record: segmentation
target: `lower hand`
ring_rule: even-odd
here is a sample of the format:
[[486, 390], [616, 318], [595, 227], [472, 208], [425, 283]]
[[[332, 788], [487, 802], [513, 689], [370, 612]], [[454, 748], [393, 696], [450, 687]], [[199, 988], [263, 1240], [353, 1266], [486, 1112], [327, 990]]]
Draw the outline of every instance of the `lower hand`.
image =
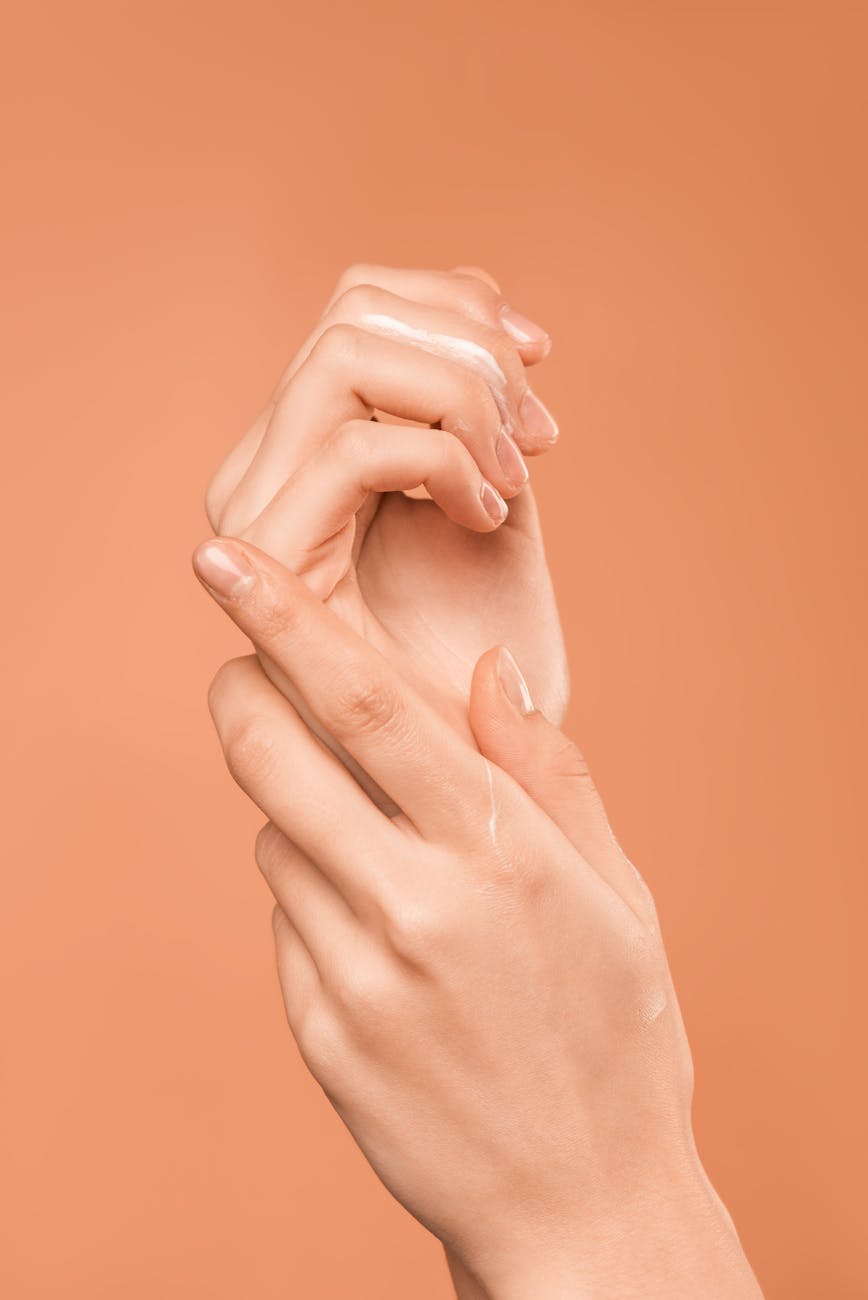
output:
[[491, 1298], [759, 1296], [731, 1223], [699, 1164], [691, 1130], [692, 1063], [649, 891], [617, 845], [578, 750], [533, 706], [511, 656], [496, 647], [477, 662], [470, 699], [471, 742], [460, 737], [387, 660], [326, 608], [300, 580], [250, 544], [222, 541], [199, 548], [196, 569], [224, 609], [292, 683], [306, 707], [402, 811], [392, 821], [376, 808], [331, 753], [324, 749], [250, 656], [223, 667], [211, 690], [211, 708], [232, 774], [269, 819], [257, 843], [257, 860], [279, 903], [274, 914], [279, 970], [288, 1018], [304, 1059], [383, 1182], [411, 1213], [443, 1241], [462, 1285]]

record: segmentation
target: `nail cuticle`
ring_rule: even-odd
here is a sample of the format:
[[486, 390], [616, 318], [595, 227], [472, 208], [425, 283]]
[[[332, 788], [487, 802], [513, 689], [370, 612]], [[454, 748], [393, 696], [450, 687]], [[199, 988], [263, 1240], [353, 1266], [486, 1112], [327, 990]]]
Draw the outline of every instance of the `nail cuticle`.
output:
[[508, 506], [499, 493], [487, 480], [483, 480], [480, 490], [480, 500], [490, 519], [496, 524], [501, 524], [508, 514]]
[[233, 542], [213, 541], [201, 545], [194, 554], [194, 566], [198, 575], [209, 590], [221, 599], [237, 599], [249, 591], [256, 581], [256, 573], [243, 551]]
[[511, 435], [504, 426], [499, 434], [495, 444], [495, 451], [500, 467], [511, 485], [521, 487], [528, 481], [529, 473], [523, 457], [517, 445]]
[[519, 414], [525, 434], [541, 446], [552, 446], [558, 437], [559, 431], [557, 423], [542, 401], [529, 387], [522, 396], [519, 405]]
[[512, 308], [507, 304], [503, 304], [500, 309], [501, 324], [504, 330], [512, 339], [520, 345], [545, 345], [550, 346], [551, 341], [548, 332], [524, 315]]

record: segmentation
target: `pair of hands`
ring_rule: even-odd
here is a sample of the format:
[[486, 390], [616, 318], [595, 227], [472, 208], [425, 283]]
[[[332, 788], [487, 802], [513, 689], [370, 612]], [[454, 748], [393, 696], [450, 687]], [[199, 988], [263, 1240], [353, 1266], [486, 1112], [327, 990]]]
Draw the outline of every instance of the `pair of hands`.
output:
[[[533, 504], [516, 459], [496, 456], [504, 424], [524, 452], [543, 449], [543, 416], [521, 423], [525, 364], [545, 354], [546, 338], [523, 321], [524, 342], [503, 329], [498, 291], [478, 276], [378, 271], [334, 302], [281, 385], [277, 400], [216, 477], [208, 502], [215, 528], [242, 536], [200, 546], [194, 561], [201, 580], [254, 644], [257, 654], [225, 665], [212, 686], [211, 707], [231, 772], [269, 819], [257, 842], [257, 860], [274, 893], [278, 965], [288, 1019], [304, 1058], [379, 1176], [402, 1203], [443, 1241], [462, 1297], [758, 1295], [729, 1219], [701, 1170], [690, 1126], [691, 1061], [649, 893], [615, 842], [580, 754], [544, 714], [559, 717], [567, 696], [563, 652]], [[387, 429], [369, 419], [373, 410], [442, 426]], [[495, 521], [486, 485], [510, 501], [507, 523]], [[499, 640], [508, 642], [531, 667], [527, 683]], [[402, 496], [423, 483], [432, 500]]]

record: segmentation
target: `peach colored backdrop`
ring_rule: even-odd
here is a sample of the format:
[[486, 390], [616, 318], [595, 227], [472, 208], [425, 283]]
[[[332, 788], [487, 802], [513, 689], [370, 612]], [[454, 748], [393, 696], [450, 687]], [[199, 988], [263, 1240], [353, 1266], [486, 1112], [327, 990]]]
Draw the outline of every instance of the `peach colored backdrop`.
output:
[[253, 415], [344, 265], [359, 258], [411, 265], [485, 264], [557, 341], [537, 385], [562, 420], [562, 447], [534, 471], [575, 674], [570, 728], [588, 752], [620, 836], [655, 888], [696, 1060], [699, 1144], [771, 1298], [845, 1300], [868, 1294], [864, 1191], [866, 576], [866, 8], [855, 4], [496, 3], [173, 3], [8, 5], [3, 40], [3, 475], [6, 720], [4, 728], [3, 1039], [0, 1292], [11, 1300], [441, 1299], [451, 1294], [438, 1246], [384, 1193], [301, 1064], [285, 1027], [272, 965], [268, 897], [250, 856], [259, 819], [226, 777], [204, 706], [209, 676], [241, 642], [193, 582], [187, 555], [206, 530], [200, 499], [211, 468]]

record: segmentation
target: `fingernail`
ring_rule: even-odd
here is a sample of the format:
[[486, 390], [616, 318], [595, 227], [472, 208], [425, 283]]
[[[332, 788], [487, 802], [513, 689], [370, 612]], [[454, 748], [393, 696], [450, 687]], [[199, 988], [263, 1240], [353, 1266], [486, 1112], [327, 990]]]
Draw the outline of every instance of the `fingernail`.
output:
[[527, 684], [512, 654], [504, 647], [499, 647], [497, 662], [497, 673], [502, 689], [510, 702], [522, 715], [527, 715], [534, 711], [534, 704]]
[[503, 328], [513, 340], [520, 344], [533, 344], [550, 343], [550, 337], [544, 329], [531, 320], [508, 305], [504, 305], [500, 311], [500, 315]]
[[496, 490], [487, 480], [483, 480], [480, 492], [480, 499], [486, 511], [495, 524], [500, 524], [507, 517], [508, 509], [506, 503]]
[[220, 596], [228, 599], [237, 597], [252, 586], [256, 578], [255, 571], [240, 547], [230, 541], [209, 541], [199, 546], [193, 556], [194, 568], [204, 583]]
[[498, 461], [505, 476], [512, 484], [521, 485], [527, 482], [529, 476], [527, 467], [521, 452], [512, 438], [505, 430], [501, 430], [496, 441], [495, 448]]
[[523, 396], [519, 405], [519, 414], [525, 433], [536, 441], [546, 444], [554, 443], [558, 436], [559, 430], [556, 422], [545, 406], [532, 390], [528, 389]]

